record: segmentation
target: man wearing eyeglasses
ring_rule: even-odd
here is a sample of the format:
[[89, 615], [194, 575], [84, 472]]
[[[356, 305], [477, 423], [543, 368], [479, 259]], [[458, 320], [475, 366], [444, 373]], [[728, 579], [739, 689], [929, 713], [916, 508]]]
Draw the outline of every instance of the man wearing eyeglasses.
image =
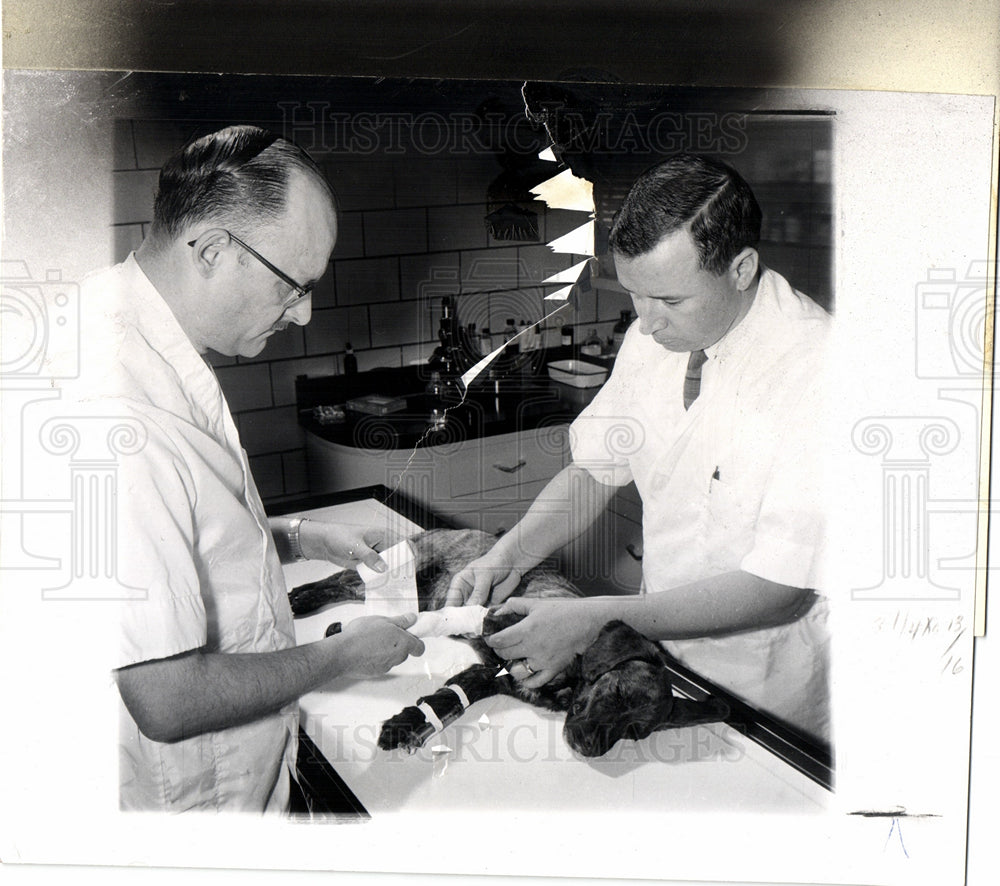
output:
[[337, 636], [296, 647], [280, 560], [310, 558], [379, 564], [373, 534], [317, 522], [267, 520], [223, 393], [204, 356], [209, 349], [225, 355], [253, 357], [276, 330], [310, 321], [310, 290], [326, 270], [338, 230], [333, 196], [320, 170], [299, 147], [255, 127], [232, 127], [196, 140], [167, 162], [161, 172], [150, 235], [127, 261], [86, 281], [81, 301], [90, 311], [84, 340], [85, 378], [81, 401], [141, 423], [145, 442], [138, 454], [121, 458], [118, 495], [119, 579], [136, 593], [120, 605], [121, 644], [112, 665], [121, 698], [120, 799], [122, 809], [283, 811], [288, 807], [296, 749], [298, 697], [337, 675], [376, 676], [424, 649], [422, 642], [406, 632], [414, 617], [358, 619]]

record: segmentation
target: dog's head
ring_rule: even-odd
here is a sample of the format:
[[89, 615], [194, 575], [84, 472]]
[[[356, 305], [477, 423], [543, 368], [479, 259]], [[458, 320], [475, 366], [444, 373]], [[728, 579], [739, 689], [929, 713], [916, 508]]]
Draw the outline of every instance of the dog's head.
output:
[[641, 739], [660, 729], [722, 719], [729, 713], [727, 707], [714, 699], [699, 703], [675, 698], [663, 655], [658, 646], [621, 621], [608, 622], [580, 660], [580, 675], [565, 724], [564, 735], [569, 745], [584, 757], [602, 756], [620, 739]]

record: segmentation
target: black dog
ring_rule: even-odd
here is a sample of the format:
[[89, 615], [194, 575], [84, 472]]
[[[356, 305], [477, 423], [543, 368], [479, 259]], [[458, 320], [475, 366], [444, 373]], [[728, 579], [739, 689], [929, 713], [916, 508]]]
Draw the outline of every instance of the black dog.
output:
[[[539, 689], [529, 689], [503, 671], [506, 665], [481, 638], [468, 638], [484, 664], [472, 666], [446, 682], [445, 686], [383, 723], [378, 745], [385, 750], [404, 748], [412, 752], [423, 745], [430, 736], [459, 717], [467, 707], [484, 698], [505, 694], [544, 708], [568, 712], [563, 734], [571, 748], [586, 757], [604, 755], [620, 738], [642, 739], [656, 730], [722, 720], [729, 714], [727, 706], [713, 698], [698, 702], [674, 697], [662, 649], [626, 624], [615, 620], [604, 627], [593, 644], [564, 672]], [[474, 530], [430, 530], [409, 540], [416, 557], [419, 610], [436, 610], [443, 607], [452, 576], [491, 548], [496, 538]], [[327, 579], [292, 589], [289, 596], [294, 615], [303, 615], [331, 602], [364, 599], [364, 585], [355, 571], [347, 569]], [[555, 570], [540, 565], [525, 574], [516, 592], [520, 597], [561, 598], [580, 596], [576, 588]], [[497, 632], [523, 618], [515, 614], [498, 615], [491, 609], [483, 623], [483, 638]]]

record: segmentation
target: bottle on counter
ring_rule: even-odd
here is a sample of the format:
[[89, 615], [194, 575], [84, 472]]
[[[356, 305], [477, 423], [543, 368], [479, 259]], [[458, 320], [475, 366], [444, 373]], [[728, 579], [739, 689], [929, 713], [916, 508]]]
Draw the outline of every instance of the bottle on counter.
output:
[[573, 329], [572, 325], [564, 325], [561, 329], [561, 346], [572, 346], [574, 342]]
[[357, 358], [354, 353], [350, 342], [345, 342], [344, 371], [345, 376], [352, 376], [357, 374], [358, 368]]
[[474, 323], [467, 324], [466, 339], [466, 352], [469, 358], [468, 365], [474, 364], [482, 354], [482, 348], [479, 334], [477, 331]]
[[536, 349], [533, 337], [533, 330], [529, 328], [526, 320], [522, 319], [518, 330], [520, 345], [520, 349], [522, 353], [534, 351]]
[[532, 350], [542, 350], [545, 345], [545, 324], [541, 322], [532, 327], [529, 335], [532, 345]]
[[582, 355], [594, 357], [598, 357], [602, 354], [603, 345], [602, 341], [596, 329], [591, 329], [580, 350]]
[[[514, 318], [507, 318], [505, 328], [503, 332], [504, 343], [506, 344], [513, 341], [517, 335], [517, 330]], [[519, 343], [516, 343], [506, 349], [509, 356], [513, 356], [519, 354]]]
[[441, 402], [448, 406], [458, 404], [462, 398], [461, 390], [457, 380], [456, 363], [450, 359], [445, 361], [444, 371], [440, 375], [439, 379], [440, 385], [439, 397]]
[[429, 359], [428, 364], [432, 370], [442, 370], [446, 360], [452, 356], [458, 343], [458, 335], [459, 329], [456, 324], [456, 319], [453, 304], [451, 297], [446, 296], [441, 298], [441, 314], [438, 333], [439, 343]]
[[613, 329], [611, 351], [612, 355], [617, 355], [620, 349], [626, 333], [632, 322], [631, 310], [622, 310], [620, 313], [620, 319], [616, 323]]
[[542, 340], [538, 333], [538, 327], [533, 323], [524, 335], [524, 344], [520, 346], [522, 351], [537, 351], [542, 345]]
[[425, 387], [425, 394], [429, 397], [435, 400], [439, 400], [441, 395], [441, 376], [439, 371], [432, 371], [430, 379]]

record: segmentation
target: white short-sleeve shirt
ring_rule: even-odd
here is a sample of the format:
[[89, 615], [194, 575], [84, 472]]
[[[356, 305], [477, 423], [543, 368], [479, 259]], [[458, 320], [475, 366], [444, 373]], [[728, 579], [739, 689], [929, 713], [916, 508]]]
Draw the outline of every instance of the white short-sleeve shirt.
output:
[[[643, 502], [643, 579], [646, 592], [664, 591], [697, 580], [739, 569], [791, 587], [820, 589], [824, 533], [820, 423], [822, 370], [831, 319], [826, 312], [771, 270], [763, 269], [752, 307], [739, 325], [706, 351], [699, 397], [685, 411], [682, 392], [689, 354], [668, 351], [632, 324], [610, 379], [570, 429], [573, 460], [604, 484], [623, 485], [634, 480]], [[799, 641], [804, 625], [799, 624], [720, 638], [670, 642], [667, 647], [692, 668], [775, 714], [822, 735], [824, 729], [802, 710], [801, 692], [815, 692], [821, 665], [816, 637]], [[801, 646], [787, 667], [778, 660]]]
[[[214, 653], [253, 653], [274, 651], [294, 646], [294, 630], [280, 563], [237, 431], [214, 372], [191, 344], [166, 304], [131, 255], [124, 263], [86, 280], [80, 297], [89, 321], [85, 339], [86, 381], [76, 393], [93, 411], [108, 408], [142, 423], [145, 440], [139, 452], [121, 457], [118, 476], [119, 579], [138, 592], [119, 605], [121, 642], [112, 666], [116, 668], [198, 649]], [[121, 704], [120, 747], [121, 808], [170, 811], [219, 810], [280, 811], [286, 809], [296, 750], [298, 707], [296, 702], [275, 713], [247, 724], [166, 744], [147, 739]]]

